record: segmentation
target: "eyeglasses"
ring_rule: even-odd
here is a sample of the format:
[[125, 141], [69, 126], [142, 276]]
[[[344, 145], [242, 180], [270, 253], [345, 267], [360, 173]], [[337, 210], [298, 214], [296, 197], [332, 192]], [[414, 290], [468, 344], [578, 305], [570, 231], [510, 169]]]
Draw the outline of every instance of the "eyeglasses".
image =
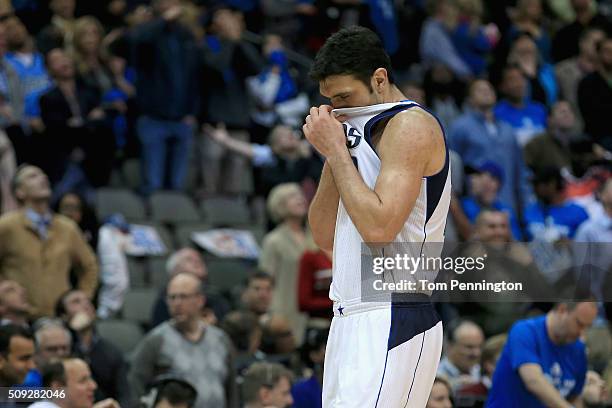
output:
[[200, 296], [200, 293], [193, 293], [189, 294], [170, 294], [166, 295], [166, 299], [168, 303], [175, 301], [184, 301], [196, 296]]

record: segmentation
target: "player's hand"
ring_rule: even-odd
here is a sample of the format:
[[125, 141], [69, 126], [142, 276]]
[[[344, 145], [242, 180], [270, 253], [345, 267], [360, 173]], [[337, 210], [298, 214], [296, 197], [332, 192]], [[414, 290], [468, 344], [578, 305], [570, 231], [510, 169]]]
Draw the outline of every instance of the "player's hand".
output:
[[332, 107], [328, 105], [322, 105], [319, 107], [312, 107], [309, 114], [306, 118], [303, 128], [303, 132], [306, 138], [315, 149], [323, 156], [327, 158], [340, 152], [346, 150], [346, 139], [342, 125], [332, 113]]

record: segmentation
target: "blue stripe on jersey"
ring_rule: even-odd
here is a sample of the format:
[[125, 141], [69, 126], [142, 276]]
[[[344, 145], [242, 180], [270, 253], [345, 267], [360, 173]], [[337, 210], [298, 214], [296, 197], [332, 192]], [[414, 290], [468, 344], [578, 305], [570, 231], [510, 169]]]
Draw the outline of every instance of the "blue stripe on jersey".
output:
[[378, 155], [371, 141], [371, 131], [374, 125], [381, 120], [389, 117], [408, 109], [416, 106], [420, 107], [432, 115], [438, 123], [442, 131], [445, 147], [445, 162], [443, 167], [439, 172], [434, 175], [426, 177], [427, 181], [427, 207], [425, 225], [428, 222], [439, 203], [444, 189], [450, 165], [449, 160], [448, 146], [444, 129], [439, 119], [429, 110], [415, 103], [408, 103], [404, 104], [399, 104], [375, 116], [368, 121], [364, 128], [364, 136], [367, 142], [371, 147], [375, 154]]
[[384, 118], [387, 118], [414, 106], [420, 106], [414, 102], [409, 104], [399, 104], [369, 119], [364, 128], [364, 136], [367, 142], [378, 157], [378, 154], [375, 149], [371, 141], [371, 131], [374, 125]]
[[[401, 301], [393, 300], [391, 310], [391, 327], [388, 342], [388, 351], [408, 341], [418, 335], [434, 327], [440, 320], [440, 318], [434, 308], [427, 295], [423, 294], [406, 294], [415, 299], [412, 301]], [[403, 294], [398, 294], [400, 298]]]

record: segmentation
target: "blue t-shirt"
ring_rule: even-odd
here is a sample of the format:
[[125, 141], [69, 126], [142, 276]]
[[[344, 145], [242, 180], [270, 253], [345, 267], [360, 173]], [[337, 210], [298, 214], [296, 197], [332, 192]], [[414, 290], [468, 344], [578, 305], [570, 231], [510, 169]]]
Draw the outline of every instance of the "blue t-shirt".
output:
[[545, 377], [559, 392], [566, 399], [572, 398], [581, 394], [585, 381], [587, 366], [586, 349], [584, 343], [579, 340], [573, 343], [565, 345], [557, 345], [551, 342], [546, 329], [546, 315], [534, 318], [519, 321], [511, 328], [508, 339], [495, 369], [492, 387], [489, 393], [486, 407], [491, 408], [517, 407], [542, 408], [546, 407], [525, 387], [518, 371], [520, 366], [527, 363], [534, 363], [540, 365]]
[[[508, 213], [510, 227], [513, 237], [516, 241], [522, 239], [522, 235], [519, 223], [515, 214], [511, 207], [506, 205], [498, 199], [490, 206], [494, 209]], [[461, 199], [462, 208], [466, 216], [473, 225], [482, 210], [482, 207], [475, 198], [467, 196]]]
[[322, 388], [314, 375], [311, 378], [295, 383], [291, 389], [292, 397], [294, 401], [293, 408], [322, 408]]
[[572, 239], [580, 225], [589, 218], [588, 213], [579, 205], [572, 203], [566, 203], [556, 206], [546, 206], [539, 202], [527, 206], [524, 218], [527, 225], [527, 238], [531, 240], [544, 234], [550, 233], [549, 229], [554, 229], [559, 238], [563, 237]]
[[506, 100], [502, 100], [495, 106], [494, 111], [495, 117], [499, 120], [508, 123], [515, 131], [517, 141], [521, 147], [525, 146], [533, 137], [545, 131], [547, 124], [547, 114], [545, 106], [537, 102], [527, 101], [522, 108], [517, 108], [512, 105]]

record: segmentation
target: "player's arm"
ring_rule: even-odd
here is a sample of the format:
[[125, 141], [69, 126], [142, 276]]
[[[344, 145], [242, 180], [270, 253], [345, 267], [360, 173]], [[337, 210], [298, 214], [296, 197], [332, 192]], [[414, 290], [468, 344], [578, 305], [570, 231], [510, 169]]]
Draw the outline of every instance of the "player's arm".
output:
[[568, 402], [563, 398], [555, 387], [549, 382], [545, 378], [540, 365], [535, 363], [525, 363], [520, 366], [518, 370], [521, 378], [526, 388], [539, 399], [542, 404], [548, 407], [555, 408], [572, 408], [572, 404]]
[[327, 158], [344, 205], [364, 241], [369, 242], [389, 242], [395, 239], [413, 208], [421, 188], [422, 178], [433, 164], [438, 169], [444, 164], [444, 155], [437, 154], [444, 145], [441, 129], [436, 120], [428, 113], [419, 109], [413, 109], [396, 114], [387, 124], [377, 149], [381, 162], [381, 169], [373, 191], [365, 184], [354, 165], [346, 148]]
[[568, 399], [574, 408], [584, 408], [584, 404], [581, 396], [577, 396], [573, 398]]
[[340, 196], [333, 177], [329, 164], [325, 162], [322, 173], [316, 193], [311, 203], [308, 215], [309, 224], [314, 241], [320, 248], [331, 252], [333, 248], [336, 220]]

